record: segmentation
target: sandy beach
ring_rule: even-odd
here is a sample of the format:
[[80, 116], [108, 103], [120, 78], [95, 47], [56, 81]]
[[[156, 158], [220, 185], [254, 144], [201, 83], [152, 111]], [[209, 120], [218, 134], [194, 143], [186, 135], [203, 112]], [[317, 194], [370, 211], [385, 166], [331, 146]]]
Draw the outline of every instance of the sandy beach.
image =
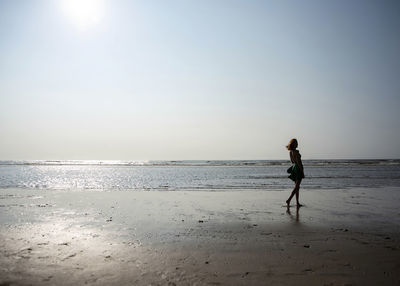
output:
[[400, 188], [384, 188], [379, 189], [316, 190], [301, 190], [301, 199], [305, 206], [298, 210], [293, 206], [288, 210], [283, 204], [290, 191], [107, 191], [77, 191], [17, 189], [0, 189], [0, 285], [398, 285], [400, 281], [400, 213], [398, 209], [400, 198]]

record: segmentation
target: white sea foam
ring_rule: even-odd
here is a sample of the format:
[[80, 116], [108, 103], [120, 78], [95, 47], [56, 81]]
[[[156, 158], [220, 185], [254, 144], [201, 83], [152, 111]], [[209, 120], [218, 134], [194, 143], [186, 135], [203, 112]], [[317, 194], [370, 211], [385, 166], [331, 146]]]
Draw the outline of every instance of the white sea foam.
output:
[[[0, 165], [47, 165], [72, 165], [77, 166], [81, 165], [86, 166], [86, 165], [93, 166], [97, 165], [102, 166], [280, 166], [288, 164], [288, 160], [197, 160], [147, 161], [137, 161], [115, 160], [21, 160], [19, 161], [9, 160], [7, 161], [0, 161]], [[364, 159], [356, 160], [348, 160], [343, 159], [337, 160], [330, 159], [332, 160], [304, 160], [305, 164], [309, 166], [346, 166], [369, 165], [400, 165], [400, 159], [372, 159], [368, 160]]]

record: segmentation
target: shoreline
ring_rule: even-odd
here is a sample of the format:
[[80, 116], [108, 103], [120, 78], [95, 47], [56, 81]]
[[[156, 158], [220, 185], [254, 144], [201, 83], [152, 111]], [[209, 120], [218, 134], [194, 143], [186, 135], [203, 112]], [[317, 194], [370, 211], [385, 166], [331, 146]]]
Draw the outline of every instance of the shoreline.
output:
[[291, 206], [289, 214], [284, 206], [284, 202], [290, 191], [224, 191], [220, 192], [188, 191], [168, 191], [109, 192], [0, 189], [0, 283], [6, 285], [74, 285], [78, 284], [99, 285], [256, 285], [266, 283], [284, 285], [395, 285], [400, 282], [400, 248], [400, 222], [397, 209], [400, 197], [400, 188], [356, 189], [330, 191], [300, 190], [300, 198], [305, 206], [297, 210]]

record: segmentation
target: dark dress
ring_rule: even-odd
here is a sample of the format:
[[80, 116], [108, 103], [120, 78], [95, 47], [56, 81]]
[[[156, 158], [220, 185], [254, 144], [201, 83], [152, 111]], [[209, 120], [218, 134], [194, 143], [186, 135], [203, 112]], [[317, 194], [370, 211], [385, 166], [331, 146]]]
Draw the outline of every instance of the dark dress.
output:
[[304, 178], [304, 174], [302, 170], [302, 166], [301, 157], [300, 153], [296, 150], [292, 150], [294, 151], [291, 151], [291, 161], [293, 164], [287, 171], [290, 175], [287, 177], [289, 178], [295, 182]]
[[289, 178], [295, 182], [304, 178], [303, 174], [299, 166], [295, 163], [286, 171], [291, 174], [287, 177]]

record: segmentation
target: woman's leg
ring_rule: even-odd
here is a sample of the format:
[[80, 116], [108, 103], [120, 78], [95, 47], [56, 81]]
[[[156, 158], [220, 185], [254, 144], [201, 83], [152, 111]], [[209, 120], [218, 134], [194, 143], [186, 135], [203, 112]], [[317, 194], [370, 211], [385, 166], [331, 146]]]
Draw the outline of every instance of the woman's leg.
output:
[[297, 180], [299, 181], [296, 181], [295, 187], [296, 191], [296, 197], [297, 207], [303, 206], [299, 203], [299, 192], [300, 188], [301, 180]]
[[300, 185], [300, 181], [296, 181], [295, 186], [290, 196], [286, 202], [288, 207], [290, 204], [291, 200], [296, 193], [296, 199], [298, 204], [298, 190]]

